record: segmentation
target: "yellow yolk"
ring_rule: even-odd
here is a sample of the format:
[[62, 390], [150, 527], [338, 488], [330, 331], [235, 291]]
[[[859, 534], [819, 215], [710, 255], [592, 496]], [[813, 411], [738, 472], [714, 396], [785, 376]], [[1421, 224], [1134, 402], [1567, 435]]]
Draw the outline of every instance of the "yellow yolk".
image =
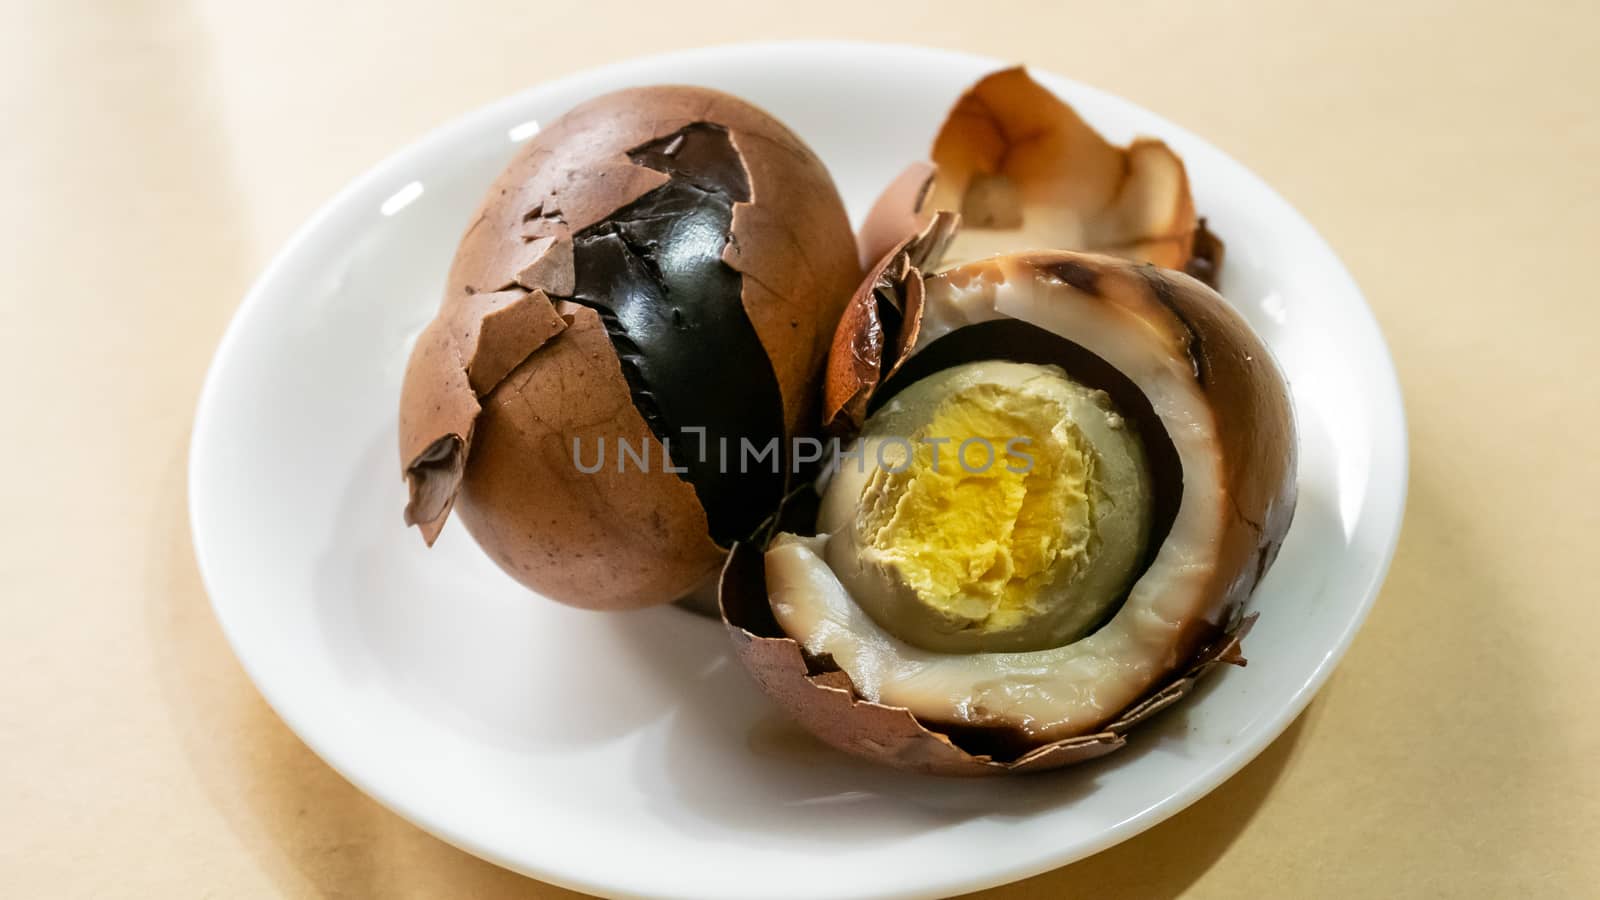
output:
[[859, 606], [892, 635], [925, 649], [943, 652], [1004, 652], [1060, 646], [1086, 635], [1112, 612], [1144, 556], [1151, 517], [1150, 479], [1140, 439], [1105, 393], [1077, 383], [1059, 367], [994, 360], [951, 366], [910, 384], [869, 417], [849, 459], [844, 457], [824, 491], [816, 527], [827, 536], [823, 557]]
[[1044, 583], [1070, 579], [1092, 550], [1094, 454], [1067, 419], [1065, 404], [1048, 393], [1004, 384], [980, 384], [946, 398], [935, 408], [931, 420], [905, 442], [885, 447], [885, 466], [875, 471], [863, 493], [861, 559], [890, 568], [920, 603], [966, 630], [997, 631], [1016, 629], [1038, 612]]

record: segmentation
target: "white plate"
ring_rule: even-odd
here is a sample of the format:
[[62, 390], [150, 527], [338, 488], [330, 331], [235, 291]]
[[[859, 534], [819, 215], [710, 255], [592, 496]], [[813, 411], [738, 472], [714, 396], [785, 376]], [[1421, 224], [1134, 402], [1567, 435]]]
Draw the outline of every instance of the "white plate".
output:
[[1043, 871], [1104, 849], [1172, 815], [1235, 773], [1288, 725], [1327, 677], [1371, 606], [1396, 541], [1405, 496], [1406, 438], [1397, 381], [1377, 327], [1354, 283], [1312, 227], [1258, 178], [1201, 139], [1130, 103], [1045, 72], [1034, 72], [1117, 141], [1148, 133], [1166, 139], [1187, 161], [1199, 208], [1228, 243], [1223, 288], [1279, 355], [1291, 381], [1302, 437], [1299, 510], [1281, 557], [1252, 602], [1264, 615], [1246, 645], [1250, 666], [1222, 671], [1186, 705], [1138, 733], [1125, 753], [1049, 776], [970, 783], [897, 774], [831, 753], [795, 735], [729, 655], [721, 626], [672, 608], [612, 615], [574, 611], [530, 595], [501, 573], [453, 523], [431, 551], [401, 523], [403, 496], [395, 439], [399, 380], [412, 338], [433, 314], [455, 243], [486, 185], [535, 126], [593, 95], [628, 85], [669, 82], [707, 84], [750, 98], [795, 128], [828, 163], [857, 220], [881, 186], [925, 149], [948, 104], [995, 61], [934, 50], [854, 44], [793, 43], [698, 50], [607, 67], [538, 87], [449, 124], [375, 167], [317, 212], [259, 278], [226, 333], [202, 393], [191, 447], [190, 500], [196, 553], [222, 627], [263, 696], [316, 753], [367, 793], [439, 837], [506, 867], [597, 894], [696, 898], [924, 896], [976, 889]]

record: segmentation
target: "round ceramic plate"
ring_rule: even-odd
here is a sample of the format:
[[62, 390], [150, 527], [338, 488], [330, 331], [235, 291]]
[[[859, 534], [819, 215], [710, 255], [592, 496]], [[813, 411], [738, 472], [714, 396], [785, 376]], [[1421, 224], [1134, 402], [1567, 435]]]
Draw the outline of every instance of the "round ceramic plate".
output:
[[696, 50], [598, 69], [535, 88], [450, 124], [386, 160], [335, 197], [302, 228], [251, 289], [219, 348], [199, 404], [191, 451], [190, 502], [196, 553], [218, 617], [241, 662], [274, 709], [321, 757], [370, 795], [444, 840], [528, 875], [599, 894], [696, 898], [925, 896], [974, 889], [1034, 874], [1101, 850], [1170, 816], [1238, 771], [1292, 721], [1327, 677], [1370, 608], [1398, 535], [1405, 491], [1406, 441], [1398, 384], [1374, 319], [1333, 252], [1289, 205], [1249, 171], [1194, 135], [1125, 101], [1040, 70], [1033, 72], [1115, 141], [1147, 133], [1167, 140], [1187, 162], [1199, 209], [1228, 244], [1222, 288], [1274, 349], [1291, 379], [1301, 438], [1300, 508], [1279, 560], [1252, 600], [1263, 616], [1246, 644], [1249, 668], [1221, 671], [1188, 702], [1136, 734], [1128, 750], [1077, 768], [1031, 778], [961, 781], [897, 774], [828, 751], [788, 726], [730, 655], [721, 624], [670, 608], [623, 614], [582, 613], [531, 595], [499, 571], [454, 523], [431, 550], [400, 521], [404, 501], [396, 438], [398, 386], [412, 340], [436, 308], [453, 248], [481, 194], [521, 140], [580, 101], [623, 86], [671, 82], [712, 85], [750, 99], [793, 127], [829, 165], [857, 221], [880, 188], [908, 162], [921, 158], [953, 98], [997, 61], [933, 50], [854, 44], [795, 43]]

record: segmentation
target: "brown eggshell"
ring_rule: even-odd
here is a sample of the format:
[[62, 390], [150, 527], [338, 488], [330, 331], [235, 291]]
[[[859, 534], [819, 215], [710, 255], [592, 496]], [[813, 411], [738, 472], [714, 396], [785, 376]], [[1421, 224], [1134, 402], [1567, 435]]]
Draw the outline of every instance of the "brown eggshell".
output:
[[929, 162], [917, 162], [910, 165], [885, 188], [869, 211], [858, 234], [859, 253], [863, 267], [869, 270], [892, 250], [925, 229], [936, 210], [927, 203], [934, 187], [938, 167]]
[[[571, 237], [668, 181], [666, 174], [632, 163], [627, 151], [667, 137], [696, 121], [726, 126], [750, 181], [750, 200], [735, 205], [733, 236], [723, 260], [743, 275], [744, 307], [770, 357], [784, 397], [785, 419], [792, 433], [805, 433], [815, 398], [815, 373], [827, 353], [834, 323], [861, 276], [847, 215], [825, 166], [796, 135], [763, 111], [726, 93], [699, 87], [651, 87], [620, 91], [583, 104], [549, 125], [526, 146], [494, 183], [459, 248], [450, 272], [447, 300], [467, 290], [490, 291], [517, 286], [559, 297], [571, 293]], [[561, 261], [540, 263], [551, 252]]]
[[1180, 159], [1161, 141], [1141, 137], [1125, 148], [1108, 143], [1071, 108], [1018, 67], [998, 71], [981, 79], [957, 101], [935, 139], [929, 163], [914, 163], [885, 190], [868, 214], [859, 236], [861, 258], [868, 265], [924, 226], [934, 210], [960, 212], [964, 226], [950, 250], [951, 262], [965, 262], [995, 253], [1042, 249], [1061, 249], [1102, 252], [1182, 270], [1192, 257], [1197, 221], [1185, 169]]
[[1217, 235], [1209, 229], [1207, 220], [1203, 217], [1198, 220], [1191, 257], [1184, 267], [1186, 273], [1214, 289], [1220, 285], [1218, 281], [1225, 257], [1225, 245]]
[[653, 460], [664, 450], [633, 405], [616, 355], [595, 310], [563, 303], [571, 325], [514, 369], [485, 400], [477, 422], [460, 498], [460, 517], [479, 544], [501, 567], [531, 589], [572, 605], [604, 609], [639, 608], [684, 594], [713, 572], [724, 554], [708, 537], [706, 517], [690, 485], [658, 471], [608, 465], [591, 474], [577, 470], [571, 445], [578, 440], [590, 460], [601, 438], [649, 444]]
[[[814, 420], [818, 377], [838, 316], [861, 276], [846, 212], [828, 173], [813, 153], [773, 117], [735, 97], [699, 87], [651, 87], [621, 91], [588, 101], [556, 120], [524, 146], [492, 185], [460, 241], [438, 317], [420, 336], [403, 381], [400, 426], [401, 458], [411, 494], [405, 515], [431, 545], [452, 509], [459, 506], [475, 535], [516, 578], [565, 602], [608, 609], [670, 601], [713, 570], [721, 555], [706, 533], [706, 515], [690, 485], [657, 469], [631, 480], [585, 476], [570, 486], [546, 446], [577, 433], [637, 437], [650, 434], [619, 371], [616, 352], [593, 313], [554, 307], [575, 292], [574, 237], [672, 180], [667, 173], [634, 162], [629, 153], [704, 122], [726, 132], [748, 184], [748, 198], [735, 203], [723, 261], [741, 276], [739, 300], [775, 375], [782, 422], [789, 434], [806, 433]], [[546, 398], [550, 375], [559, 375], [579, 393]], [[584, 381], [576, 372], [583, 365], [597, 367]]]
[[[923, 291], [921, 268], [938, 262], [957, 229], [957, 216], [941, 211], [931, 216], [918, 233], [900, 242], [876, 263], [851, 297], [835, 331], [833, 349], [827, 360], [823, 386], [822, 421], [826, 431], [854, 431], [865, 418], [867, 401], [878, 384], [892, 375], [917, 340]], [[885, 317], [896, 320], [886, 333]]]
[[411, 495], [405, 514], [407, 524], [418, 525], [431, 546], [451, 509], [460, 483], [478, 409], [478, 396], [486, 393], [531, 352], [566, 327], [543, 292], [509, 291], [467, 294], [446, 308], [420, 335], [405, 376], [400, 425], [402, 457]]
[[784, 398], [785, 420], [790, 434], [808, 434], [815, 428], [818, 374], [828, 354], [835, 325], [862, 276], [847, 215], [830, 178], [820, 161], [785, 128], [734, 132], [734, 142], [743, 155], [751, 183], [752, 201], [734, 207], [733, 236], [723, 260], [743, 275], [743, 303], [773, 363]]
[[[1286, 388], [1261, 341], [1224, 299], [1190, 276], [1105, 255], [1061, 252], [1019, 253], [967, 265], [959, 273], [983, 271], [1000, 278], [1034, 277], [1053, 284], [1051, 302], [1102, 304], [1157, 338], [1166, 357], [1187, 360], [1195, 385], [1214, 418], [1222, 487], [1229, 501], [1220, 505], [1222, 520], [1211, 525], [1216, 557], [1211, 578], [1195, 593], [1206, 601], [1171, 640], [1171, 665], [1137, 701], [1090, 731], [1030, 747], [1024, 734], [947, 727], [918, 720], [910, 711], [862, 699], [830, 659], [809, 658], [799, 643], [783, 634], [768, 603], [762, 553], [753, 545], [740, 546], [724, 568], [719, 594], [725, 620], [743, 661], [766, 691], [797, 720], [833, 746], [889, 765], [940, 775], [986, 774], [1052, 768], [1111, 752], [1124, 744], [1124, 733], [1186, 694], [1197, 678], [1220, 661], [1243, 665], [1238, 645], [1255, 617], [1239, 619], [1240, 610], [1277, 553], [1292, 518], [1295, 501], [1296, 449], [1293, 416]], [[834, 350], [854, 361], [866, 339], [848, 328], [871, 330], [871, 319], [846, 312]], [[881, 379], [864, 366], [865, 375], [847, 383], [850, 401], [864, 411]], [[879, 334], [877, 347], [893, 343], [897, 336]], [[885, 264], [876, 276], [897, 268]], [[908, 266], [901, 280], [916, 275]]]

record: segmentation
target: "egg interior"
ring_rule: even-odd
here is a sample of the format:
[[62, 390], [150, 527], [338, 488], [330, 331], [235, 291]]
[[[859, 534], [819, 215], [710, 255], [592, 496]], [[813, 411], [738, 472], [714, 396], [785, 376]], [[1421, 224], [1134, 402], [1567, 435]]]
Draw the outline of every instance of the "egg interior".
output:
[[[1093, 459], [1079, 431], [1066, 425], [1063, 404], [1041, 392], [992, 383], [978, 385], [948, 397], [935, 408], [928, 424], [914, 433], [908, 460], [901, 444], [886, 445], [897, 457], [873, 474], [861, 498], [860, 559], [891, 568], [922, 604], [941, 616], [978, 631], [1007, 630], [1027, 618], [1045, 578], [1078, 570], [1089, 550], [1093, 504], [1088, 491]], [[1006, 462], [997, 464], [995, 443], [1003, 442]], [[1051, 387], [1066, 387], [1065, 380], [1052, 380]]]
[[913, 383], [869, 419], [859, 442], [840, 458], [819, 512], [818, 531], [829, 535], [824, 557], [860, 606], [890, 633], [924, 649], [951, 652], [1045, 649], [1075, 640], [1102, 621], [1123, 593], [1141, 559], [1151, 521], [1150, 480], [1138, 434], [1126, 424], [1105, 393], [1079, 385], [1059, 367], [990, 360], [950, 367]]
[[[815, 537], [779, 534], [764, 553], [764, 581], [774, 625], [823, 668], [838, 667], [862, 700], [907, 710], [927, 727], [960, 731], [963, 746], [1010, 756], [1046, 742], [1086, 735], [1111, 722], [1192, 655], [1187, 636], [1209, 632], [1215, 592], [1239, 577], [1217, 571], [1218, 529], [1230, 512], [1214, 412], [1201, 383], [1202, 372], [1216, 378], [1220, 370], [1199, 368], [1184, 346], [1185, 326], [1163, 302], [1215, 302], [1196, 281], [1149, 286], [1165, 275], [1107, 258], [1018, 255], [973, 264], [927, 279], [918, 335], [911, 356], [880, 392], [880, 406], [863, 425], [863, 442], [916, 432], [916, 422], [895, 423], [894, 411], [914, 408], [917, 386], [968, 364], [1028, 366], [1020, 372], [1055, 369], [1088, 389], [1069, 418], [1093, 450], [1091, 520], [1100, 515], [1084, 566], [1029, 627], [1007, 634], [1017, 642], [1008, 647], [998, 634], [944, 627], [889, 570], [848, 558], [858, 498], [849, 461], [824, 489]], [[1147, 532], [1132, 528], [1133, 539], [1115, 539], [1103, 514], [1142, 509], [1147, 495], [1152, 512]], [[1140, 449], [1123, 453], [1095, 429], [1101, 424]], [[1108, 473], [1125, 457], [1127, 470], [1145, 475], [1121, 479]], [[1114, 586], [1092, 589], [1086, 577], [1096, 571]], [[1126, 571], [1108, 555], [1121, 550], [1132, 561]]]

